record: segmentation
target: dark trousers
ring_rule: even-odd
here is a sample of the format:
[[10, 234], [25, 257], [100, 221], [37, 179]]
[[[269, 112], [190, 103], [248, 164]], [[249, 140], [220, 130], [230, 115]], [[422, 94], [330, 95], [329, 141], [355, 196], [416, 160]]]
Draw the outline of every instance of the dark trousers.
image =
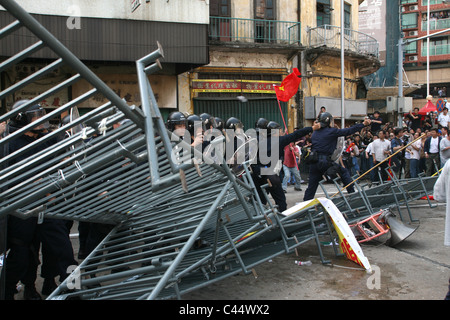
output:
[[264, 205], [267, 204], [266, 198], [260, 186], [267, 184], [269, 179], [269, 185], [266, 189], [270, 194], [278, 207], [279, 212], [284, 212], [287, 208], [286, 197], [282, 188], [281, 178], [277, 175], [262, 176], [252, 173], [252, 177], [261, 201]]
[[42, 242], [42, 254], [43, 258], [42, 271], [42, 277], [51, 279], [59, 275], [61, 280], [68, 276], [67, 271], [69, 266], [77, 264], [73, 256], [73, 249], [70, 240], [68, 226], [66, 221], [53, 219], [44, 219], [43, 224], [37, 224], [37, 218], [30, 218], [25, 220], [12, 216], [8, 216], [8, 231], [7, 246], [10, 250], [6, 259], [4, 267], [5, 275], [5, 299], [12, 299], [16, 285], [20, 281], [26, 285], [34, 285], [37, 275], [37, 269], [40, 263], [39, 258], [39, 249]]
[[[304, 194], [303, 200], [305, 201], [313, 199], [317, 190], [319, 183], [323, 178], [324, 175], [330, 167], [334, 166], [336, 169], [336, 173], [340, 176], [342, 183], [346, 186], [352, 182], [352, 180], [348, 170], [345, 168], [335, 163], [334, 163], [325, 156], [319, 154], [319, 160], [315, 163], [310, 165], [308, 186]], [[354, 188], [352, 184], [346, 189], [350, 193], [354, 192]]]
[[440, 154], [438, 153], [429, 153], [428, 156], [429, 157], [425, 159], [426, 163], [426, 176], [432, 176], [440, 167]]
[[[375, 181], [379, 181], [381, 182], [384, 181], [387, 181], [388, 179], [388, 173], [386, 172], [386, 168], [388, 168], [388, 162], [386, 161], [384, 161], [376, 168], [373, 170], [376, 172], [375, 177]], [[379, 164], [379, 162], [375, 162], [374, 166]], [[381, 181], [380, 180], [380, 175], [381, 177], [382, 181]], [[377, 169], [378, 171], [378, 172], [376, 171]]]
[[74, 254], [72, 244], [70, 240], [70, 226], [67, 221], [54, 219], [44, 219], [43, 223], [39, 227], [39, 238], [42, 244], [42, 257], [43, 259], [41, 269], [41, 277], [48, 279], [52, 279], [59, 275], [59, 281], [63, 281], [68, 275], [67, 271], [69, 266], [76, 265], [78, 264], [74, 258]]
[[37, 236], [37, 218], [30, 218], [25, 220], [12, 216], [8, 216], [7, 247], [10, 250], [4, 262], [5, 282], [5, 299], [9, 300], [13, 299], [14, 294], [17, 282], [21, 281], [26, 285], [33, 285], [36, 278], [36, 269], [39, 264], [39, 257], [38, 253], [39, 249], [39, 240]]

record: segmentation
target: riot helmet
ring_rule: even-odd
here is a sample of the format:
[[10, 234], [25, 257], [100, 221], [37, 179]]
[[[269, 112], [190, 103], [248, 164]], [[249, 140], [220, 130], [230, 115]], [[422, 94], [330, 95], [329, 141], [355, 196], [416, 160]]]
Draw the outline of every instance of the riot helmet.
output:
[[267, 134], [271, 136], [272, 130], [277, 130], [281, 129], [281, 125], [278, 123], [274, 121], [269, 121], [267, 125]]
[[175, 125], [185, 125], [187, 128], [187, 119], [185, 115], [181, 112], [177, 111], [174, 111], [169, 114], [166, 124], [168, 130], [170, 131], [174, 131], [175, 129]]
[[330, 127], [331, 125], [332, 119], [333, 121], [333, 116], [328, 112], [323, 112], [318, 116], [317, 121], [321, 124], [321, 128], [326, 127]]
[[231, 118], [227, 119], [225, 126], [226, 129], [232, 129], [234, 130], [239, 129], [243, 129], [243, 123], [238, 119], [234, 117], [229, 117]]
[[[19, 129], [24, 127], [28, 125], [42, 117], [46, 115], [45, 109], [39, 104], [35, 104], [25, 110], [20, 111], [15, 118], [11, 119], [10, 126]], [[37, 133], [41, 132], [49, 128], [50, 126], [48, 121], [46, 121], [31, 129], [32, 132]], [[15, 102], [12, 108], [13, 110], [18, 108], [26, 103], [28, 103], [30, 100], [25, 99]]]
[[206, 130], [213, 128], [217, 127], [216, 126], [215, 122], [215, 118], [209, 114], [207, 113], [202, 113], [200, 116], [201, 119]]
[[224, 123], [223, 119], [222, 119], [219, 117], [215, 117], [215, 126], [214, 128], [221, 131], [224, 129]]
[[202, 129], [203, 132], [204, 130], [204, 128], [202, 120], [198, 115], [192, 114], [187, 117], [187, 128], [192, 137], [193, 135], [194, 137], [194, 130], [198, 128]]
[[256, 122], [255, 124], [255, 128], [258, 133], [261, 129], [267, 129], [267, 126], [269, 122], [267, 119], [263, 118], [259, 118]]

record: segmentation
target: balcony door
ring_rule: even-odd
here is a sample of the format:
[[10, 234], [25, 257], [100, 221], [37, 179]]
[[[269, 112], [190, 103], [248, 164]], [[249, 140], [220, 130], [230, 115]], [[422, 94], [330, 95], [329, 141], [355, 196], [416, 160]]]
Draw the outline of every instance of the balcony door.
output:
[[254, 7], [255, 29], [255, 42], [266, 43], [270, 42], [274, 42], [276, 39], [275, 17], [276, 17], [275, 9], [276, 5], [276, 0], [254, 0]]
[[211, 40], [217, 40], [226, 42], [231, 41], [231, 23], [230, 18], [231, 14], [230, 5], [230, 0], [210, 0], [210, 36]]

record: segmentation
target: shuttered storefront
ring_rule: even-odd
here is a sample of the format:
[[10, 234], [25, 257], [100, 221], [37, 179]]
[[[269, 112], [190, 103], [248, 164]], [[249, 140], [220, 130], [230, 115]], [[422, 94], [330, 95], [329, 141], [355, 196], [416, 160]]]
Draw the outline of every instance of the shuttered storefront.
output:
[[194, 98], [194, 113], [198, 115], [205, 112], [217, 117], [221, 118], [225, 121], [230, 117], [235, 117], [239, 119], [243, 122], [245, 130], [249, 129], [254, 127], [256, 120], [262, 117], [271, 120], [278, 122], [284, 128], [283, 116], [287, 126], [287, 103], [281, 101], [280, 104], [283, 115], [281, 115], [280, 108], [276, 99], [274, 98], [262, 98], [250, 99], [245, 102], [242, 102], [237, 99], [224, 99], [202, 98]]

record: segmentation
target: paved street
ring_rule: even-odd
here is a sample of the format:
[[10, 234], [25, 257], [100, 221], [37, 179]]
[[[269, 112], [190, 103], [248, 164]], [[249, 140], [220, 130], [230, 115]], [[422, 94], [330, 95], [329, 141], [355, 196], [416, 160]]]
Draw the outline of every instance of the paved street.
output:
[[[331, 260], [332, 264], [326, 265], [321, 263], [315, 242], [313, 240], [299, 247], [296, 254], [283, 254], [256, 267], [255, 274], [233, 276], [185, 295], [182, 299], [207, 300], [322, 300], [442, 300], [447, 292], [450, 273], [450, 248], [443, 246], [444, 232], [445, 204], [439, 204], [434, 208], [430, 208], [426, 200], [419, 200], [409, 204], [414, 218], [420, 220], [410, 225], [419, 227], [411, 236], [394, 248], [381, 244], [361, 244], [363, 251], [375, 271], [371, 275], [354, 263], [341, 256], [336, 257], [331, 246], [322, 245], [325, 258]], [[292, 185], [288, 187], [287, 199], [289, 207], [302, 200], [306, 185], [302, 184], [303, 191], [295, 191]], [[75, 255], [78, 251], [76, 223], [72, 232]], [[311, 261], [311, 266], [296, 266], [294, 260]], [[331, 194], [337, 191], [333, 185], [327, 184], [327, 191]], [[325, 196], [319, 187], [316, 197]], [[40, 292], [42, 282], [39, 277], [37, 287]], [[407, 217], [406, 209], [403, 207], [403, 216]], [[22, 299], [21, 293], [15, 298]]]
[[[330, 246], [323, 246], [325, 257], [331, 261], [332, 265], [322, 265], [314, 240], [299, 247], [298, 254], [281, 255], [255, 268], [256, 275], [237, 275], [187, 295], [184, 299], [205, 299], [210, 300], [223, 299], [237, 300], [241, 299], [258, 300], [272, 299], [277, 300], [396, 300], [443, 300], [447, 292], [450, 275], [450, 248], [444, 246], [444, 232], [445, 204], [439, 204], [434, 208], [430, 208], [426, 200], [419, 200], [409, 204], [414, 219], [420, 220], [410, 225], [419, 227], [413, 234], [394, 248], [381, 244], [361, 244], [362, 249], [374, 270], [373, 274], [368, 274], [356, 264], [343, 257], [336, 257]], [[302, 185], [303, 191], [295, 191], [292, 185], [287, 189], [288, 208], [302, 199], [306, 185]], [[295, 266], [295, 260], [312, 261], [312, 266]], [[326, 186], [329, 193], [338, 191], [331, 184]], [[316, 197], [324, 196], [319, 187]], [[402, 216], [407, 217], [407, 212], [404, 207]]]

